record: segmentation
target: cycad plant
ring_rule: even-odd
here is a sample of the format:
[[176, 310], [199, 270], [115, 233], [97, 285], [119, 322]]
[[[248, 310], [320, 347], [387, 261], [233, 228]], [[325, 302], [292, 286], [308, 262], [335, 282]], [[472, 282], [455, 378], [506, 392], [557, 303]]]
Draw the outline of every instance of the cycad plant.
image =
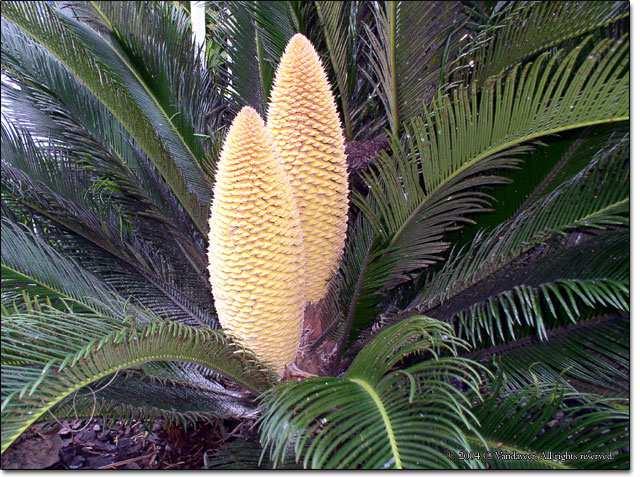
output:
[[6, 2], [2, 4], [2, 452], [35, 422], [68, 416], [149, 419], [159, 416], [184, 425], [229, 418], [255, 423], [243, 437], [203, 457], [207, 468], [629, 468], [629, 8], [626, 1], [474, 2], [207, 2], [207, 38], [204, 45], [193, 42], [188, 2]]

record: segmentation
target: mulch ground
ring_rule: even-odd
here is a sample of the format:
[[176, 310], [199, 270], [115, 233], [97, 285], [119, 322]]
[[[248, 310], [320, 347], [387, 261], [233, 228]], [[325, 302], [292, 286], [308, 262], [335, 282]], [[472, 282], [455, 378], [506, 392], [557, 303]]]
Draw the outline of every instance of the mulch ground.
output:
[[53, 424], [47, 423], [34, 425], [2, 455], [2, 469], [68, 469], [72, 470], [125, 469], [131, 470], [148, 469], [203, 469], [203, 453], [214, 451], [226, 442], [234, 438], [234, 431], [229, 432], [234, 423], [214, 424], [201, 424], [195, 429], [184, 430], [181, 426], [167, 425], [159, 418], [150, 426], [137, 421], [129, 422], [118, 421], [108, 427], [99, 419], [85, 420], [75, 419]]

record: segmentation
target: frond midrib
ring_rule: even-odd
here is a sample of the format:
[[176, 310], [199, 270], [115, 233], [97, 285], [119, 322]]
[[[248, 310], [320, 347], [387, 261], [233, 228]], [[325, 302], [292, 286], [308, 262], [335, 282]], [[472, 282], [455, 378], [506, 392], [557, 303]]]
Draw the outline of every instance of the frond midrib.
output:
[[557, 46], [573, 38], [581, 37], [597, 29], [611, 25], [625, 18], [629, 17], [630, 13], [627, 11], [606, 21], [585, 27], [578, 32], [574, 32], [552, 41], [546, 43], [530, 51], [524, 56], [512, 62], [501, 69], [490, 74], [482, 75], [486, 79], [494, 78], [501, 75], [507, 70], [520, 62], [532, 57], [541, 52]]
[[[110, 48], [129, 70], [152, 100], [167, 122], [175, 134], [180, 140], [182, 144], [192, 157], [192, 161], [204, 175], [204, 172], [198, 159], [196, 154], [186, 142], [174, 124], [173, 119], [176, 115], [169, 116], [147, 84], [128, 60], [117, 49], [112, 46], [110, 42], [106, 42]], [[112, 24], [106, 15], [100, 8], [96, 1], [90, 1], [92, 6], [100, 16], [109, 26], [112, 31], [116, 32]]]
[[154, 361], [166, 361], [170, 360], [177, 361], [186, 361], [207, 366], [204, 360], [188, 359], [183, 355], [158, 354], [160, 355], [146, 357], [128, 361], [112, 367], [94, 375], [91, 379], [83, 380], [68, 388], [63, 392], [58, 393], [55, 398], [51, 400], [37, 411], [32, 414], [29, 420], [25, 421], [23, 425], [16, 430], [7, 441], [2, 443], [2, 453], [25, 431], [34, 423], [47, 412], [71, 394], [83, 388], [120, 370]]
[[[490, 277], [501, 273], [525, 254], [540, 244], [550, 240], [555, 234], [560, 234], [564, 231], [581, 227], [588, 223], [590, 219], [595, 217], [609, 210], [614, 210], [619, 207], [629, 203], [629, 199], [625, 198], [584, 216], [570, 224], [554, 229], [543, 231], [535, 236], [529, 241], [523, 244], [509, 255], [500, 260], [496, 259], [488, 264], [491, 268], [477, 271], [471, 281], [463, 283], [461, 287], [455, 293], [450, 295], [438, 305], [433, 306], [427, 310], [427, 313], [432, 312], [440, 307], [443, 303], [452, 301], [464, 294], [470, 289], [478, 285]], [[552, 280], [542, 281], [527, 286], [535, 287], [539, 287], [559, 281], [565, 278], [558, 278]], [[519, 283], [511, 287], [487, 296], [496, 296], [507, 291], [519, 286]], [[596, 279], [569, 279], [573, 280], [588, 281]], [[449, 318], [453, 317], [452, 313]], [[474, 303], [479, 303], [481, 300]]]
[[452, 179], [484, 159], [522, 143], [526, 143], [542, 137], [560, 133], [567, 131], [596, 125], [627, 121], [629, 120], [629, 115], [625, 115], [573, 124], [561, 127], [539, 131], [530, 135], [524, 136], [518, 138], [494, 147], [483, 152], [467, 162], [443, 180], [441, 184], [427, 195], [406, 219], [390, 241], [388, 248], [393, 248], [400, 236], [426, 203], [430, 200], [432, 196], [447, 186]]
[[99, 315], [103, 312], [100, 309], [94, 308], [87, 304], [82, 302], [61, 290], [57, 289], [46, 283], [31, 276], [27, 275], [3, 262], [1, 267], [25, 279], [25, 281], [30, 281], [35, 283], [39, 286], [48, 290], [64, 298], [65, 301], [70, 302], [77, 304], [81, 306], [92, 313]]
[[[630, 317], [617, 314], [607, 314], [591, 319], [557, 327], [548, 330], [548, 343], [552, 344], [554, 340], [562, 340], [578, 331], [595, 327], [616, 321], [628, 321]], [[518, 349], [534, 346], [542, 344], [534, 337], [528, 336], [522, 338], [501, 344], [489, 347], [485, 349], [475, 350], [463, 355], [463, 356], [473, 360], [482, 361], [486, 361], [491, 357], [506, 354]]]
[[[26, 28], [20, 27], [19, 23], [6, 17], [11, 21], [17, 25], [20, 30], [24, 32], [38, 44], [42, 46], [50, 54], [65, 67], [70, 74], [83, 86], [99, 100], [123, 126], [123, 127], [132, 137], [136, 138], [137, 136], [127, 121], [124, 120], [121, 113], [108, 105], [100, 95], [96, 94], [94, 88], [90, 87], [87, 83], [75, 70], [70, 64], [57, 53], [47, 45], [38, 39], [38, 35]], [[184, 194], [174, 189], [173, 181], [167, 180], [167, 183], [176, 197], [178, 201], [200, 233], [206, 234], [206, 224], [202, 223], [195, 212], [190, 205], [188, 199], [193, 199], [197, 202], [197, 198], [189, 191], [181, 176], [179, 180], [184, 188]], [[149, 148], [142, 141], [139, 147], [151, 158], [156, 156], [148, 150]], [[160, 172], [162, 168], [158, 167], [157, 162], [153, 159], [152, 161], [164, 179], [164, 174]], [[170, 158], [163, 143], [162, 148], [164, 155]], [[113, 49], [112, 45], [105, 41], [109, 48]], [[148, 116], [140, 110], [146, 118]]]
[[[115, 259], [121, 261], [130, 267], [163, 295], [172, 303], [189, 317], [201, 325], [210, 326], [201, 319], [201, 318], [182, 303], [165, 287], [161, 280], [156, 279], [146, 267], [142, 266], [138, 266], [139, 262], [134, 265], [126, 256], [122, 255], [118, 249], [109, 246], [103, 241], [94, 240], [91, 236], [83, 232], [82, 228], [76, 227], [62, 221], [55, 215], [50, 213], [45, 209], [38, 207], [31, 203], [23, 202], [26, 207], [46, 217], [62, 227], [76, 234], [107, 253]], [[31, 277], [24, 276], [30, 280], [38, 282]], [[191, 264], [194, 269], [196, 264]], [[90, 310], [96, 312], [96, 310], [92, 309]], [[60, 294], [60, 292], [53, 290]]]
[[346, 315], [344, 321], [345, 326], [343, 335], [338, 345], [338, 351], [342, 350], [349, 338], [350, 329], [352, 328], [359, 299], [364, 283], [365, 273], [369, 264], [371, 252], [375, 242], [372, 239], [367, 248], [367, 251], [362, 263], [364, 264], [360, 269], [356, 283], [349, 303], [349, 307]]
[[327, 29], [326, 25], [327, 21], [322, 4], [316, 1], [315, 4], [317, 12], [321, 22], [327, 44], [331, 43], [327, 49], [328, 49], [330, 60], [336, 74], [337, 86], [339, 91], [343, 114], [342, 115], [344, 123], [346, 140], [351, 140], [353, 136], [353, 128], [351, 123], [349, 103], [348, 99], [347, 88], [345, 84], [345, 78], [338, 78], [339, 73], [338, 60], [335, 53], [336, 46], [333, 43], [333, 39]]
[[389, 58], [390, 78], [391, 82], [390, 107], [392, 116], [391, 123], [392, 132], [393, 136], [398, 136], [400, 127], [399, 120], [398, 91], [396, 73], [397, 75], [396, 52], [397, 28], [396, 23], [397, 7], [397, 3], [395, 0], [386, 2], [390, 12], [389, 19]]
[[[77, 382], [63, 391], [56, 394], [54, 398], [48, 401], [47, 404], [41, 407], [37, 411], [30, 415], [30, 418], [12, 433], [11, 437], [2, 443], [2, 453], [27, 429], [47, 412], [67, 397], [73, 393], [118, 371], [156, 361], [174, 361], [189, 362], [216, 369], [220, 369], [218, 364], [196, 356], [183, 353], [150, 353], [150, 354], [125, 361], [112, 366], [93, 375], [88, 379]], [[261, 390], [250, 382], [244, 379], [240, 376], [231, 376], [237, 381], [255, 393]]]
[[390, 417], [385, 408], [384, 404], [375, 390], [369, 383], [364, 380], [357, 378], [348, 378], [348, 380], [360, 386], [371, 398], [380, 414], [384, 424], [386, 432], [394, 459], [396, 469], [403, 469], [401, 460], [397, 442]]

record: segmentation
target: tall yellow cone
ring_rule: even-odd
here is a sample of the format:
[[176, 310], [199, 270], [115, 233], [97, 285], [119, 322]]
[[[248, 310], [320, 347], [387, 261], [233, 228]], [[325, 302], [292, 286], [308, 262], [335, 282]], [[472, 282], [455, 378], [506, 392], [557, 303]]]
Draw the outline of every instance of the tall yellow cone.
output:
[[281, 59], [271, 93], [267, 126], [273, 138], [276, 150], [285, 167], [299, 210], [303, 234], [306, 266], [306, 299], [313, 303], [324, 297], [330, 279], [336, 270], [342, 255], [347, 225], [348, 199], [348, 184], [346, 159], [343, 136], [336, 106], [327, 77], [317, 53], [307, 38], [297, 33], [290, 41]]
[[209, 248], [210, 279], [220, 322], [223, 328], [278, 372], [294, 360], [299, 344], [304, 310], [302, 237], [299, 219], [291, 189], [281, 164], [276, 157], [271, 139], [260, 116], [251, 108], [245, 106], [235, 118], [227, 135], [222, 151], [217, 173], [210, 221]]

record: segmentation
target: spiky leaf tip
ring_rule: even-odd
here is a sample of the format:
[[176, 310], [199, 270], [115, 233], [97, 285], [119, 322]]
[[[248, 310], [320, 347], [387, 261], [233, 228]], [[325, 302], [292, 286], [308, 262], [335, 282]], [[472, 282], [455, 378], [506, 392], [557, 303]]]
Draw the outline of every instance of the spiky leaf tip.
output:
[[273, 138], [276, 150], [282, 160], [293, 190], [300, 216], [303, 234], [306, 268], [306, 300], [317, 303], [325, 295], [328, 283], [337, 268], [342, 255], [346, 232], [348, 204], [348, 188], [347, 167], [343, 134], [336, 106], [327, 77], [319, 57], [309, 40], [300, 33], [291, 38], [281, 59], [271, 93], [267, 124]]
[[294, 199], [285, 173], [274, 151], [271, 139], [263, 121], [255, 110], [246, 106], [236, 116], [226, 137], [218, 167], [211, 211], [208, 253], [210, 280], [220, 322], [223, 328], [278, 372], [294, 360], [299, 344], [304, 307], [302, 235]]

